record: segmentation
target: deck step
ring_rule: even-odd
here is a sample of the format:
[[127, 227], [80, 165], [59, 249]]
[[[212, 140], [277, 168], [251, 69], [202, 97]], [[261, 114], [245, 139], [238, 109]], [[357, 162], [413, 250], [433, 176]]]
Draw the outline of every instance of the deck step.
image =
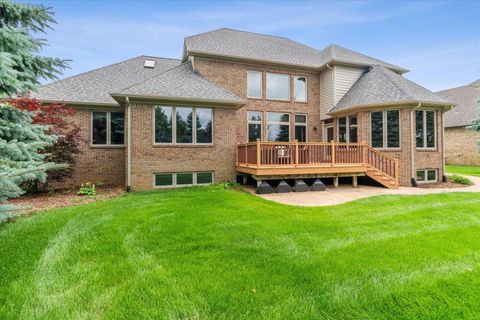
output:
[[395, 189], [399, 187], [398, 183], [397, 182], [394, 178], [375, 168], [368, 168], [366, 171], [367, 176], [368, 176], [379, 183], [388, 188]]

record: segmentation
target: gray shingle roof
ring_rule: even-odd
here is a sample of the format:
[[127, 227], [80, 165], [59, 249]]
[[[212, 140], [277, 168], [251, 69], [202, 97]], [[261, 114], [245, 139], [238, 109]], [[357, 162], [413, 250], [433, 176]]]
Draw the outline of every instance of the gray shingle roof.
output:
[[[323, 50], [318, 50], [286, 38], [222, 28], [217, 30], [191, 36], [185, 38], [185, 48], [186, 53], [193, 52], [215, 55], [220, 55], [239, 58], [265, 61], [283, 64], [295, 65], [314, 68], [322, 66], [330, 62], [334, 61], [342, 63], [368, 65], [383, 65], [400, 72], [406, 72], [407, 70], [399, 67], [336, 45], [331, 45]], [[186, 59], [185, 51], [183, 59]]]
[[468, 85], [441, 91], [437, 93], [439, 95], [456, 104], [456, 107], [446, 113], [445, 114], [444, 123], [445, 127], [455, 127], [468, 125], [480, 115], [479, 111], [480, 103], [480, 79]]
[[337, 111], [354, 107], [359, 106], [391, 103], [412, 102], [427, 102], [447, 105], [451, 104], [446, 100], [425, 88], [382, 66], [375, 66], [363, 74], [354, 84], [351, 88], [329, 112]]
[[222, 87], [213, 83], [206, 79], [199, 73], [193, 69], [190, 62], [186, 62], [171, 69], [159, 75], [150, 78], [142, 82], [128, 88], [111, 94], [114, 96], [118, 95], [121, 96], [126, 95], [142, 97], [152, 97], [174, 99], [187, 99], [193, 101], [201, 101], [222, 102], [234, 104], [242, 104], [246, 102], [239, 97], [231, 93]]
[[[84, 73], [57, 81], [40, 87], [38, 92], [32, 94], [39, 99], [46, 101], [62, 101], [84, 103], [97, 103], [117, 105], [117, 103], [110, 95], [111, 92], [116, 92], [140, 82], [146, 79], [164, 72], [180, 64], [180, 60], [143, 56], [134, 58], [110, 65]], [[155, 60], [155, 68], [144, 68], [144, 62], [146, 60]]]

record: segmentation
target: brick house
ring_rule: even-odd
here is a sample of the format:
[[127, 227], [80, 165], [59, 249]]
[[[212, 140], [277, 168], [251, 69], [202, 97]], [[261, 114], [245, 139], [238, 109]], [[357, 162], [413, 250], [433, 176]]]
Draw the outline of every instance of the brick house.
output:
[[408, 70], [336, 45], [318, 50], [285, 38], [227, 29], [220, 29], [185, 38], [182, 60], [176, 60], [146, 56], [138, 57], [45, 85], [36, 96], [44, 102], [63, 102], [78, 109], [76, 120], [84, 129], [83, 134], [87, 142], [79, 156], [74, 178], [67, 183], [73, 185], [88, 181], [118, 184], [137, 190], [235, 180], [240, 175], [250, 176], [258, 181], [274, 179], [297, 179], [331, 177], [336, 181], [341, 177], [367, 176], [387, 187], [437, 181], [444, 175], [443, 114], [452, 107], [451, 103], [401, 76]]
[[438, 92], [437, 94], [455, 103], [456, 107], [452, 110], [445, 113], [445, 156], [447, 164], [466, 165], [480, 165], [480, 153], [478, 147], [480, 140], [480, 133], [469, 130], [466, 127], [471, 124], [473, 120], [480, 116], [479, 112], [480, 104], [480, 79], [467, 85], [449, 89]]

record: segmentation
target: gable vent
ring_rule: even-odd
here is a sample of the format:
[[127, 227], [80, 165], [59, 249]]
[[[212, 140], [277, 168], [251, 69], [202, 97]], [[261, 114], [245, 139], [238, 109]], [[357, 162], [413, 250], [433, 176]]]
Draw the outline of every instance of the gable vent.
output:
[[155, 66], [155, 61], [153, 60], [145, 60], [144, 63], [144, 67], [147, 68], [154, 68]]

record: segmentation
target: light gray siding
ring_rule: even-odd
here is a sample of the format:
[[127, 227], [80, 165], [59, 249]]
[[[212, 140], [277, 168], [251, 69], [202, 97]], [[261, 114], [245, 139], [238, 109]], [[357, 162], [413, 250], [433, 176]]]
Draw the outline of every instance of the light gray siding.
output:
[[338, 102], [360, 77], [366, 69], [361, 68], [349, 67], [345, 66], [335, 65], [334, 68], [335, 95], [335, 99], [334, 104], [337, 104]]
[[334, 82], [333, 75], [333, 70], [328, 68], [320, 73], [320, 116], [322, 120], [328, 119], [332, 116], [327, 115], [328, 111], [334, 106], [334, 94], [333, 87], [334, 89], [333, 82]]

